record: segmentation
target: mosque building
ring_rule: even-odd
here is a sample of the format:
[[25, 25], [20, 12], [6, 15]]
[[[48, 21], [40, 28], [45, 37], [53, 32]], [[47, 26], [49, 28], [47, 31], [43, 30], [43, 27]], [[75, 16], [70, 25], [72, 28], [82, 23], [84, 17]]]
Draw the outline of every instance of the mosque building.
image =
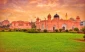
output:
[[81, 20], [79, 16], [76, 17], [76, 19], [70, 18], [71, 19], [67, 19], [68, 15], [67, 17], [67, 12], [66, 15], [66, 20], [62, 19], [59, 18], [61, 17], [57, 14], [54, 15], [53, 19], [51, 19], [52, 17], [50, 13], [47, 17], [47, 21], [46, 19], [44, 20], [42, 20], [38, 18], [36, 20], [36, 28], [39, 29], [44, 30], [45, 29], [51, 31], [58, 29], [60, 29], [67, 30], [68, 28], [68, 30], [76, 28], [81, 29], [82, 27], [80, 24]]

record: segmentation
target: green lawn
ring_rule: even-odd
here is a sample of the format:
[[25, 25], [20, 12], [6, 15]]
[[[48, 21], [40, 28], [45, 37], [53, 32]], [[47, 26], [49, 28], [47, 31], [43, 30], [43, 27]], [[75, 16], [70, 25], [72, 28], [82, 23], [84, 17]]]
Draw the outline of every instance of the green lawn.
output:
[[0, 32], [0, 52], [85, 52], [85, 42], [74, 40], [77, 39], [82, 39], [83, 34], [71, 33], [32, 33], [18, 32]]

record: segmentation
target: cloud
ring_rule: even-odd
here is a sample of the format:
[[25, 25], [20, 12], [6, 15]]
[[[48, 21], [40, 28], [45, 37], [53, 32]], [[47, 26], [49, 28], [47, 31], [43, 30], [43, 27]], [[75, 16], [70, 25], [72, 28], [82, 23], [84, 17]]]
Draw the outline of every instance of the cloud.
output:
[[0, 0], [0, 4], [6, 4], [8, 0]]
[[49, 4], [38, 3], [37, 6], [38, 7], [54, 7], [58, 4], [52, 3], [54, 4], [49, 3]]
[[[69, 12], [67, 13], [72, 13], [72, 14], [74, 17], [74, 14], [73, 13], [76, 12], [78, 13], [75, 13], [75, 15], [81, 15], [80, 14], [82, 15], [80, 16], [84, 16], [84, 14], [81, 14], [82, 13], [84, 13], [85, 7], [85, 0], [0, 0], [0, 11], [2, 11], [1, 13], [6, 13], [4, 12], [8, 13], [12, 13], [14, 15], [12, 17], [23, 17], [21, 18], [26, 17], [27, 19], [29, 14], [30, 17], [34, 17], [32, 16], [36, 15], [42, 18], [48, 15], [48, 13], [51, 13], [53, 15], [57, 12], [63, 16], [64, 13]], [[5, 14], [4, 14], [4, 16], [7, 15]], [[3, 15], [3, 14], [0, 14], [1, 15]], [[20, 18], [16, 18], [18, 19]], [[2, 7], [2, 10], [1, 9]]]

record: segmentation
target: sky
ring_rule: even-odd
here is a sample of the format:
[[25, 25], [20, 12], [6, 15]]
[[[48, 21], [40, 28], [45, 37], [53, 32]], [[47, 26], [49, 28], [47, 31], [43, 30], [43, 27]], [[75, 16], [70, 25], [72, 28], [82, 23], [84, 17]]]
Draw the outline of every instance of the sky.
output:
[[66, 12], [68, 16], [68, 20], [70, 18], [74, 18], [74, 19], [78, 16], [80, 16], [81, 20], [85, 20], [85, 0], [0, 0], [0, 21], [8, 19], [8, 20], [12, 21], [16, 21], [20, 20], [25, 21], [35, 21], [38, 16], [41, 20], [43, 20], [48, 17], [47, 16], [48, 14], [52, 14], [51, 15], [53, 19], [53, 16], [57, 13], [60, 17], [62, 19], [67, 19], [65, 18]]

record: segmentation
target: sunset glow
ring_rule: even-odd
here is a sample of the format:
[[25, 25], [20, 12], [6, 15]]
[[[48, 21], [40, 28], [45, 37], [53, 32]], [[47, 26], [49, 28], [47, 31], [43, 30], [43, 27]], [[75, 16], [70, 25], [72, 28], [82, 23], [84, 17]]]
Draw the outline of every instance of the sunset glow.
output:
[[56, 13], [60, 15], [60, 18], [65, 19], [65, 16], [67, 12], [68, 18], [68, 19], [72, 17], [72, 18], [76, 18], [76, 16], [80, 16], [81, 20], [85, 20], [85, 0], [0, 0], [0, 20], [4, 20], [7, 19], [11, 21], [19, 20], [28, 21], [32, 21], [30, 20], [35, 21], [35, 17], [38, 17], [43, 20], [45, 18], [47, 18], [47, 15], [50, 13], [53, 17]]

